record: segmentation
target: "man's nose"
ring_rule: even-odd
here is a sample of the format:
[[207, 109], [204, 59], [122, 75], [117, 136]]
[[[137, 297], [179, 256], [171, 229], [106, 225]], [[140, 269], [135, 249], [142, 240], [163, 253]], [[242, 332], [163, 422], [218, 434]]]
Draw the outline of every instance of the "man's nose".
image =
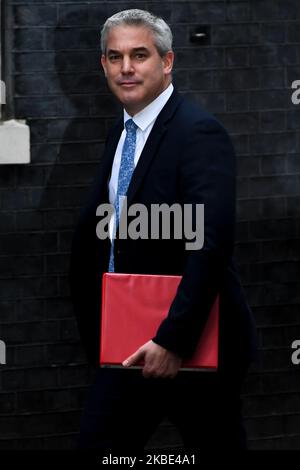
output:
[[123, 57], [122, 66], [122, 72], [123, 74], [132, 73], [133, 71], [133, 65], [131, 60], [130, 57]]

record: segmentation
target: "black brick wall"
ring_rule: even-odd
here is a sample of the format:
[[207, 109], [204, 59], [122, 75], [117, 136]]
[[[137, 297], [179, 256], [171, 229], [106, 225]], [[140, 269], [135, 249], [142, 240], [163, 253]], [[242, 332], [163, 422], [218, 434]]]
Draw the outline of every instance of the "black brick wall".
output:
[[[299, 213], [300, 191], [300, 108], [291, 103], [291, 82], [300, 78], [300, 4], [298, 0], [174, 1], [157, 2], [10, 0], [12, 24], [8, 25], [13, 69], [10, 77], [16, 118], [27, 120], [31, 130], [31, 148], [32, 162], [28, 165], [7, 165], [0, 168], [0, 240], [1, 248], [0, 271], [0, 338], [7, 343], [7, 364], [1, 366], [0, 387], [0, 449], [74, 449], [86, 388], [93, 376], [80, 345], [69, 299], [67, 276], [71, 235], [87, 188], [92, 180], [100, 158], [106, 133], [119, 107], [109, 93], [99, 67], [99, 29], [106, 17], [119, 10], [135, 6], [149, 9], [163, 16], [173, 27], [177, 57], [175, 80], [181, 91], [213, 112], [227, 127], [234, 141], [238, 156], [239, 180], [236, 254], [243, 283], [256, 317], [259, 333], [260, 361], [252, 370], [244, 387], [244, 406], [250, 449], [300, 449], [300, 367], [291, 364], [291, 342], [300, 338], [299, 290], [300, 226]], [[160, 447], [163, 436], [169, 446], [181, 444], [176, 430], [165, 421], [149, 444]], [[192, 44], [189, 39], [190, 34], [200, 25], [207, 25], [210, 35], [206, 45]]]

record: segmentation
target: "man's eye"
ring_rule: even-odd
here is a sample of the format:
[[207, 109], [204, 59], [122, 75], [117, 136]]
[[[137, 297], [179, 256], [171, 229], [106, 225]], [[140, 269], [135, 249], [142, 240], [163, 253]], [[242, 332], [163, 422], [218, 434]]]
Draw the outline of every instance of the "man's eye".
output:
[[109, 58], [110, 61], [114, 61], [118, 60], [119, 56], [117, 55], [110, 55]]
[[146, 56], [146, 54], [142, 53], [138, 53], [134, 56], [138, 59], [144, 59]]

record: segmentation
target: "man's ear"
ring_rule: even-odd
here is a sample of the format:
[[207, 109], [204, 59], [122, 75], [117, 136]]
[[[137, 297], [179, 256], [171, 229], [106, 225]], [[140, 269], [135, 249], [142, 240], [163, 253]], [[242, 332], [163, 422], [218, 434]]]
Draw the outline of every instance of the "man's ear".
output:
[[170, 50], [163, 56], [164, 68], [164, 70], [165, 74], [169, 74], [172, 72], [174, 60], [174, 52]]
[[107, 76], [106, 61], [106, 57], [103, 53], [101, 56], [101, 64], [103, 68], [105, 76], [105, 77]]

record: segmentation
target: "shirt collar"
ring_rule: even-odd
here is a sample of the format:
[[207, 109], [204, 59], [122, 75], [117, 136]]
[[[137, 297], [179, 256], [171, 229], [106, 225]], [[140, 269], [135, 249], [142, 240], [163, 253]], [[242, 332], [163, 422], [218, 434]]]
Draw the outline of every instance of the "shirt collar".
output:
[[124, 125], [128, 119], [132, 119], [139, 128], [144, 132], [148, 126], [155, 120], [162, 109], [170, 97], [173, 91], [174, 87], [173, 87], [172, 82], [159, 96], [143, 109], [132, 118], [124, 108]]

